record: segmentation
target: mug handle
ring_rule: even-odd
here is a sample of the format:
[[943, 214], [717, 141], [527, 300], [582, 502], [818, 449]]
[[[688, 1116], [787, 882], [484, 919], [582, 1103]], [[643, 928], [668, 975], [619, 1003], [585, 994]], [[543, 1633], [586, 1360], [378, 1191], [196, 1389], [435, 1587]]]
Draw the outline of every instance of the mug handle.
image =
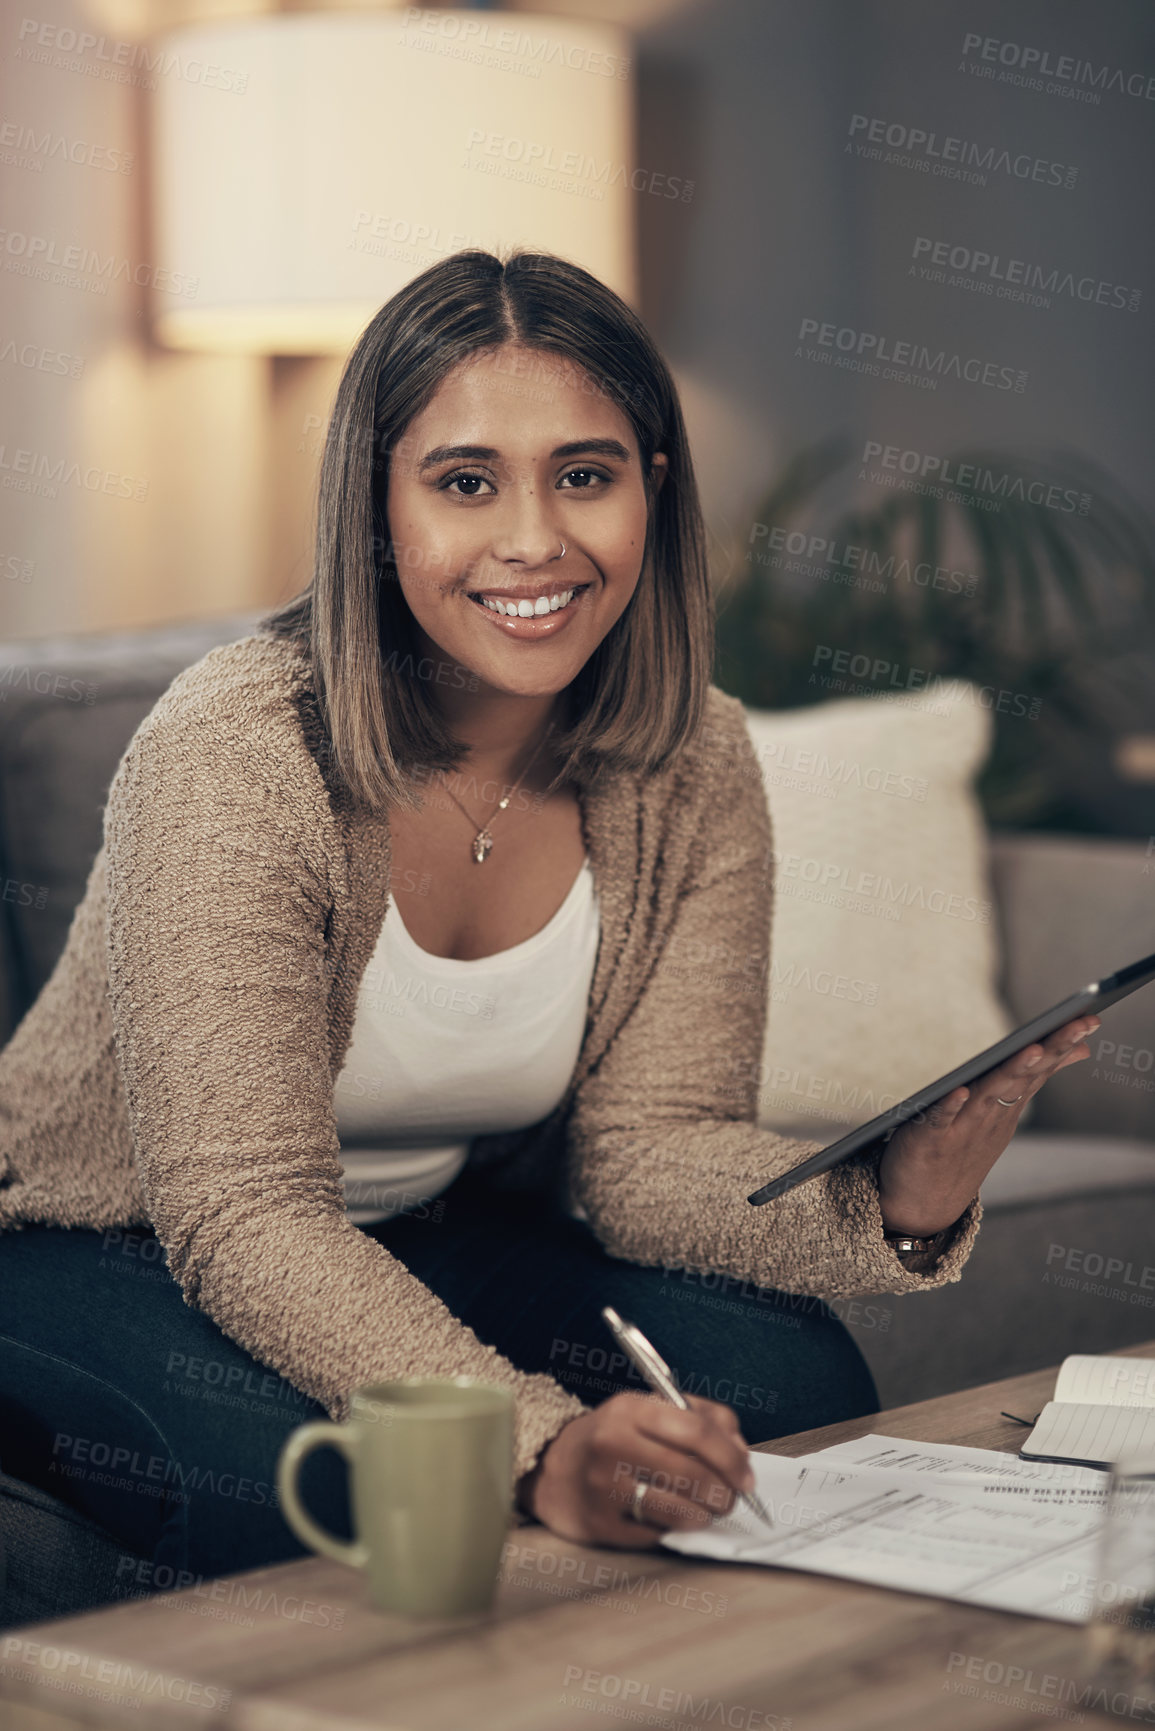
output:
[[315, 1552], [354, 1567], [365, 1568], [369, 1561], [369, 1548], [362, 1540], [347, 1542], [337, 1538], [315, 1522], [302, 1503], [298, 1492], [297, 1479], [300, 1466], [305, 1457], [319, 1447], [332, 1446], [344, 1455], [350, 1467], [356, 1463], [355, 1441], [346, 1426], [328, 1421], [316, 1421], [300, 1427], [288, 1438], [279, 1456], [276, 1474], [278, 1492], [286, 1522], [298, 1538]]

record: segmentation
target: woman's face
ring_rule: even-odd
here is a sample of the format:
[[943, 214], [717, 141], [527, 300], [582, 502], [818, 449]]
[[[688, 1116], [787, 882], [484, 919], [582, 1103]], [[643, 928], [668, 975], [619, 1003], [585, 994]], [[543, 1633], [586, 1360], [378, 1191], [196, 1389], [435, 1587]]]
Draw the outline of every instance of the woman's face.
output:
[[[637, 445], [629, 419], [601, 391], [553, 355], [508, 345], [458, 365], [408, 428], [392, 460], [385, 509], [401, 588], [418, 627], [423, 653], [468, 667], [489, 690], [529, 697], [559, 692], [572, 681], [630, 602], [640, 575], [647, 526], [647, 498]], [[654, 461], [654, 482], [664, 479], [666, 457]]]

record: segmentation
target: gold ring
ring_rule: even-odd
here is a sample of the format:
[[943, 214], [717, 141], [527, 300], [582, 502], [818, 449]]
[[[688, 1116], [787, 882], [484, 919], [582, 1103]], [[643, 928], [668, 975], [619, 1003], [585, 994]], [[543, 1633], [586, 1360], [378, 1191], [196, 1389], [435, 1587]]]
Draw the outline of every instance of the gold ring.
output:
[[1013, 1106], [1021, 1101], [1024, 1096], [1022, 1094], [1011, 1101], [1004, 1100], [1000, 1097], [995, 1097], [998, 1104], [1007, 1107]]

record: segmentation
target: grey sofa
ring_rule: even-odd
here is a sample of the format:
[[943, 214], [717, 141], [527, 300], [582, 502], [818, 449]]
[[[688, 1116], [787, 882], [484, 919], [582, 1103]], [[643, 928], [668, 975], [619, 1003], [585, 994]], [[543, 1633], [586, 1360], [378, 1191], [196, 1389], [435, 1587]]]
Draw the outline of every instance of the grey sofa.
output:
[[[987, 1217], [963, 1282], [938, 1292], [837, 1305], [873, 1369], [884, 1406], [898, 1404], [1056, 1361], [1070, 1351], [1100, 1351], [1155, 1335], [1155, 987], [1108, 1011], [1096, 1040], [1096, 1058], [1056, 1079], [1039, 1098], [1030, 1128], [1017, 1137], [984, 1188]], [[147, 631], [0, 644], [0, 1041], [6, 1040], [52, 970], [101, 839], [103, 805], [110, 780], [130, 735], [173, 677], [213, 646], [248, 633], [259, 615], [248, 613]], [[1155, 948], [1155, 858], [1145, 843], [1004, 833], [992, 837], [992, 886], [1000, 917], [1005, 998], [1022, 1018], [1087, 980]], [[62, 1614], [113, 1599], [122, 1552], [101, 1530], [43, 1491], [4, 1476], [3, 1405], [0, 1391], [0, 1628]]]
[[[859, 1326], [855, 1335], [874, 1373], [884, 1406], [892, 1406], [1054, 1363], [1074, 1352], [1104, 1352], [1155, 1337], [1155, 984], [1105, 1011], [1088, 1059], [1049, 1081], [1033, 1103], [1032, 1114], [983, 1185], [984, 1222], [961, 1283], [930, 1292], [880, 1300], [891, 1313], [886, 1328]], [[1017, 1020], [1024, 1020], [1078, 987], [1155, 950], [1155, 858], [1141, 841], [1021, 833], [992, 835], [990, 866], [1001, 939], [1002, 995]]]

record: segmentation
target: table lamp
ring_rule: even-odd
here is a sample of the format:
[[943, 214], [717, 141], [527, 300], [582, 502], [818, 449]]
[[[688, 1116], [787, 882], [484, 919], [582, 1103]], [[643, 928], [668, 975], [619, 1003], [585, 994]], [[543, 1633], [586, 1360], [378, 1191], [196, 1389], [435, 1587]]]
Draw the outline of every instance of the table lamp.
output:
[[429, 12], [406, 10], [277, 14], [218, 20], [175, 29], [149, 44], [156, 84], [152, 100], [153, 259], [152, 326], [157, 342], [175, 349], [277, 355], [343, 354], [384, 301], [427, 266], [465, 246], [501, 249], [515, 244], [561, 253], [636, 305], [632, 75], [625, 32], [605, 24], [491, 11]]

